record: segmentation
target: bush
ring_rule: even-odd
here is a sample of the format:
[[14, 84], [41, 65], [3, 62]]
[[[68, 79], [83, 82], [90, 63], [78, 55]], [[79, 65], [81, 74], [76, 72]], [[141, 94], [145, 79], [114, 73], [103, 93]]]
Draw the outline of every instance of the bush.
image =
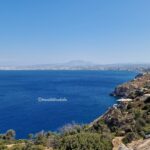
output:
[[16, 135], [16, 132], [13, 130], [12, 129], [8, 130], [3, 136], [3, 139], [9, 141], [14, 140]]
[[47, 139], [43, 131], [42, 131], [38, 133], [37, 133], [35, 137], [34, 143], [37, 145], [42, 145], [46, 146], [47, 142]]
[[102, 139], [100, 135], [96, 133], [78, 133], [78, 134], [66, 136], [61, 139], [59, 148], [57, 149], [62, 150], [104, 150], [108, 149], [106, 150], [111, 150], [112, 148], [111, 139], [109, 142], [108, 139]]
[[25, 147], [25, 150], [46, 150], [44, 149], [46, 148], [41, 145], [35, 145], [31, 146], [31, 147], [26, 149]]
[[137, 119], [141, 117], [141, 111], [140, 110], [136, 110], [134, 113], [135, 115], [135, 119]]
[[11, 148], [9, 149], [12, 150], [24, 150], [25, 148], [25, 146], [21, 144], [17, 144], [19, 145], [15, 145]]
[[42, 131], [43, 132], [40, 132], [34, 136], [31, 137], [33, 138], [29, 141], [32, 142], [36, 145], [42, 145], [48, 147], [53, 147], [54, 148], [58, 146], [59, 139], [60, 137], [59, 138], [58, 134], [50, 132], [46, 132]]
[[6, 148], [8, 147], [2, 144], [1, 146], [0, 144], [0, 150], [9, 150]]
[[21, 150], [45, 150], [45, 147], [41, 145], [35, 145], [31, 143], [27, 143], [24, 148], [24, 149]]
[[137, 121], [141, 126], [145, 126], [146, 124], [145, 120], [141, 118], [140, 117]]
[[139, 134], [142, 138], [145, 138], [145, 132], [144, 131], [140, 131]]
[[131, 132], [127, 133], [123, 139], [123, 142], [126, 144], [131, 142], [137, 138], [134, 132]]
[[70, 123], [72, 124], [68, 124], [64, 126], [60, 129], [61, 134], [64, 135], [70, 135], [71, 134], [72, 135], [78, 133], [82, 130], [82, 126], [78, 124], [74, 123]]

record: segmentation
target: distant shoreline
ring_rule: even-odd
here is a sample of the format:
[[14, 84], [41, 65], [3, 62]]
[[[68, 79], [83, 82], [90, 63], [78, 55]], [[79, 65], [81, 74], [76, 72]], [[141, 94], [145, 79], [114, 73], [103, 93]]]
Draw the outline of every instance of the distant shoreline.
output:
[[96, 69], [98, 70], [94, 69], [96, 70], [92, 69], [94, 70], [90, 69], [89, 70], [87, 69], [71, 69], [73, 70], [66, 69], [68, 70], [58, 69], [54, 70], [48, 69], [38, 69], [34, 70], [30, 69], [20, 69], [22, 70], [16, 69], [17, 70], [13, 69], [5, 70], [0, 69], [0, 73], [2, 71], [121, 71], [134, 72], [140, 73], [142, 71], [132, 70], [116, 70], [118, 69], [114, 70], [116, 69], [112, 70], [102, 70], [98, 69], [100, 70]]
[[30, 70], [33, 71], [54, 71], [52, 70], [56, 71], [58, 70], [63, 71], [74, 70], [72, 71], [83, 70], [91, 71], [89, 70], [102, 71], [135, 71], [142, 72], [146, 70], [150, 70], [150, 64], [103, 64], [105, 65], [97, 64], [84, 64], [86, 63], [80, 64], [75, 64], [68, 63], [64, 64], [50, 64], [36, 65], [20, 66], [6, 65], [2, 66], [2, 64], [0, 67], [0, 71], [27, 71], [25, 70], [30, 71]]

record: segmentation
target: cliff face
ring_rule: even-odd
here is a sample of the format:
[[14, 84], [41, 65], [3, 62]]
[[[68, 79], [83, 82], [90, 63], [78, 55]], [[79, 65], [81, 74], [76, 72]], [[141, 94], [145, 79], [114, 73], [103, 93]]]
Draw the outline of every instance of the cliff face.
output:
[[150, 74], [148, 73], [146, 74], [142, 74], [141, 76], [141, 74], [136, 77], [135, 78], [135, 79], [127, 83], [122, 84], [115, 88], [114, 92], [111, 94], [114, 96], [128, 98], [136, 98], [134, 97], [139, 96], [143, 94], [149, 93], [150, 91], [149, 86], [150, 88]]

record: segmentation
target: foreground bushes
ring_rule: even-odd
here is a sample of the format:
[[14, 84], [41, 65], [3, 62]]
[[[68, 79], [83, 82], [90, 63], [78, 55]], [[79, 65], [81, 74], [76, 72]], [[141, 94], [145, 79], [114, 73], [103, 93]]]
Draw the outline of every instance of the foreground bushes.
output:
[[41, 145], [32, 145], [34, 144], [24, 145], [19, 144], [17, 145], [12, 146], [9, 150], [45, 150], [45, 147]]
[[5, 146], [5, 145], [0, 143], [0, 150], [7, 150], [7, 146]]
[[84, 132], [74, 132], [74, 135], [71, 131], [72, 134], [60, 135], [59, 138], [58, 137], [56, 141], [54, 141], [58, 135], [56, 135], [49, 133], [43, 133], [45, 132], [40, 133], [31, 139], [23, 142], [21, 143], [15, 143], [8, 149], [8, 147], [7, 146], [11, 144], [9, 144], [4, 142], [4, 144], [0, 144], [0, 150], [41, 150], [45, 150], [45, 148], [51, 147], [55, 150], [111, 150], [112, 148], [111, 139], [107, 138], [107, 135], [102, 135], [98, 133], [86, 132], [82, 131]]
[[127, 133], [123, 139], [123, 142], [126, 144], [132, 142], [132, 141], [137, 139], [138, 138], [136, 134], [132, 132], [128, 132], [130, 133]]
[[58, 149], [61, 150], [107, 150], [105, 149], [110, 150], [112, 149], [111, 141], [106, 140], [108, 139], [104, 139], [99, 135], [101, 134], [95, 133], [80, 133], [73, 135], [69, 135], [67, 136], [62, 138], [60, 142], [60, 145]]

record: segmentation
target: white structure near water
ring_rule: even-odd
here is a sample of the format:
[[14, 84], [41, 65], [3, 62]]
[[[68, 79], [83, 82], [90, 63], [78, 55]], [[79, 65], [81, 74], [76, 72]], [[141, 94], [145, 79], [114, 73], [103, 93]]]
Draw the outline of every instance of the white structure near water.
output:
[[132, 102], [134, 100], [127, 98], [120, 98], [122, 99], [118, 99], [117, 102]]

